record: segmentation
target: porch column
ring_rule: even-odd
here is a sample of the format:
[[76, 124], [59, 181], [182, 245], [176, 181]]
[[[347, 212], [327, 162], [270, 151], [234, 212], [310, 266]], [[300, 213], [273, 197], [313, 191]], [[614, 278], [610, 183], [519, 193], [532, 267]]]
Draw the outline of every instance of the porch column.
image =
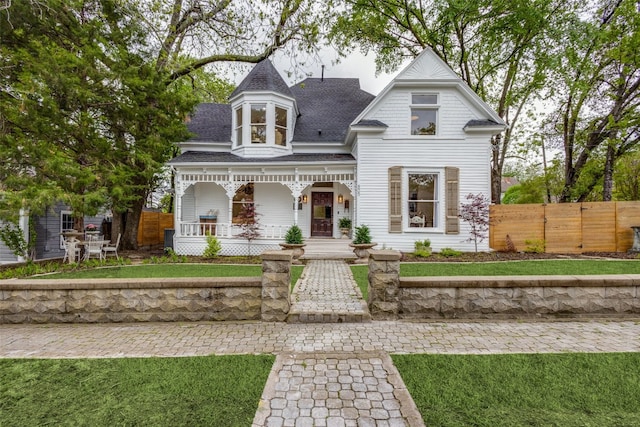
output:
[[174, 225], [174, 236], [181, 236], [182, 208], [182, 197], [184, 193], [182, 183], [180, 177], [180, 173], [176, 173], [174, 180]]
[[298, 200], [299, 196], [297, 196], [294, 194], [292, 194], [293, 198], [294, 210], [294, 219], [293, 224], [296, 225], [298, 224], [298, 218], [299, 214], [298, 207]]
[[233, 200], [235, 193], [237, 189], [234, 185], [234, 179], [232, 169], [228, 169], [228, 180], [223, 186], [224, 189], [228, 198], [228, 218], [227, 237], [232, 237], [233, 213]]

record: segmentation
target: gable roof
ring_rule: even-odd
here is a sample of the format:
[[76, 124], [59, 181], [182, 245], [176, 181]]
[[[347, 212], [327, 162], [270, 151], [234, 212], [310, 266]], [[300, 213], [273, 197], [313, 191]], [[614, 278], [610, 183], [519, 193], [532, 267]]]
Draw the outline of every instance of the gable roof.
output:
[[292, 98], [293, 96], [288, 86], [282, 78], [270, 60], [266, 59], [257, 64], [232, 93], [230, 99], [243, 92], [256, 91], [266, 91], [279, 93], [288, 97]]
[[486, 114], [486, 121], [491, 121], [495, 123], [494, 126], [499, 126], [506, 128], [507, 126], [503, 119], [487, 104], [461, 79], [454, 72], [431, 48], [427, 47], [388, 84], [368, 107], [360, 113], [352, 125], [364, 119], [369, 112], [377, 105], [394, 86], [408, 85], [429, 83], [435, 85], [453, 86], [457, 87], [464, 96], [475, 106], [481, 111]]
[[291, 91], [296, 100], [299, 112], [294, 132], [293, 141], [298, 142], [343, 142], [346, 136], [350, 124], [367, 105], [376, 97], [361, 89], [358, 78], [309, 78], [291, 87]]

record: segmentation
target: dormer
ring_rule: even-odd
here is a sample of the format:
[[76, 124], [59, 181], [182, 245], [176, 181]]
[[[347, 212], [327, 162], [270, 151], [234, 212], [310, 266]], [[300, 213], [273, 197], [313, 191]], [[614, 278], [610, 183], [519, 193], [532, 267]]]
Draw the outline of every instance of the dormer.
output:
[[232, 152], [241, 157], [274, 157], [283, 155], [292, 154], [292, 140], [296, 117], [298, 113], [294, 96], [271, 62], [266, 59], [256, 65], [230, 96], [230, 100], [232, 111]]

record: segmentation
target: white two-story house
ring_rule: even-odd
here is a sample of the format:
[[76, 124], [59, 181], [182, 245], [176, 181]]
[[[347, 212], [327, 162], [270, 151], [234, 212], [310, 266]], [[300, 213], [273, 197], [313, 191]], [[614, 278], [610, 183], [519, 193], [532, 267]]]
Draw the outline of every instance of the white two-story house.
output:
[[[222, 244], [222, 255], [246, 255], [248, 243], [240, 237], [243, 207], [250, 203], [259, 214], [260, 237], [252, 242], [252, 253], [277, 248], [288, 228], [297, 223], [306, 238], [339, 238], [338, 220], [343, 217], [351, 218], [354, 225], [368, 225], [375, 243], [398, 250], [413, 251], [415, 241], [429, 239], [434, 249], [449, 247], [465, 251], [474, 249], [468, 240], [468, 226], [458, 218], [460, 204], [468, 193], [490, 195], [490, 138], [505, 129], [506, 125], [433, 51], [427, 49], [407, 67], [376, 97], [362, 90], [357, 79], [341, 78], [309, 78], [289, 88], [269, 60], [258, 63], [231, 95], [229, 104], [200, 104], [187, 125], [194, 136], [181, 144], [181, 154], [169, 162], [175, 171], [175, 224], [174, 249], [179, 254], [200, 255], [206, 246], [206, 234], [216, 235]], [[486, 240], [480, 249], [488, 250]]]

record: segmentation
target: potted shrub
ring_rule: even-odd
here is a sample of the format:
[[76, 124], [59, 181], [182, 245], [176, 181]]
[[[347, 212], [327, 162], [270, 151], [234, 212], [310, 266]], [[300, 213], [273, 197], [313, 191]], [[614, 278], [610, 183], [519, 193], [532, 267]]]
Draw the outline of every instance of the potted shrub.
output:
[[304, 253], [304, 241], [301, 230], [298, 225], [292, 225], [287, 231], [285, 235], [285, 242], [278, 244], [285, 250], [293, 250], [293, 263], [300, 263], [299, 259]]
[[342, 238], [348, 238], [348, 236], [351, 230], [352, 224], [352, 222], [350, 218], [346, 217], [343, 217], [339, 219], [339, 223], [338, 223], [340, 231], [342, 234]]
[[355, 228], [355, 233], [353, 241], [350, 245], [353, 249], [354, 253], [358, 258], [355, 262], [360, 263], [365, 263], [368, 261], [369, 253], [369, 249], [377, 245], [377, 243], [372, 243], [371, 238], [370, 231], [367, 225], [362, 225]]

